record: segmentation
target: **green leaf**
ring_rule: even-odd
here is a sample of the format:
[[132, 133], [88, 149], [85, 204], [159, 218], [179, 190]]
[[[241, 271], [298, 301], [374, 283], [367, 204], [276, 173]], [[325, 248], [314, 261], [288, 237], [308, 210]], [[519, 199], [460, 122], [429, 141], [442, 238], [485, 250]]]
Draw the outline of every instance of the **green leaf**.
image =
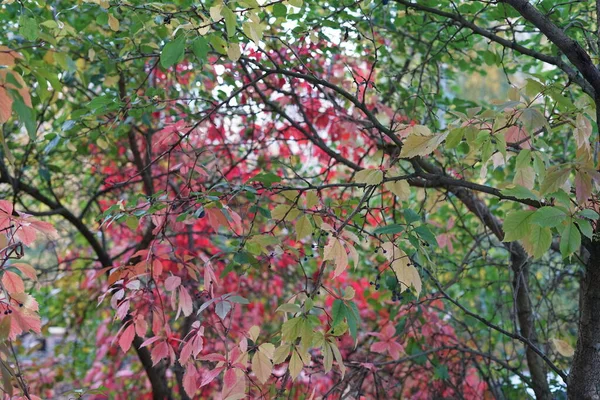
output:
[[501, 193], [506, 196], [511, 196], [517, 199], [531, 199], [538, 200], [539, 198], [537, 195], [530, 190], [522, 186], [515, 186], [514, 188], [504, 189]]
[[576, 215], [592, 220], [598, 220], [600, 217], [600, 216], [596, 211], [589, 209], [584, 209], [580, 211], [576, 214]]
[[31, 41], [35, 41], [38, 37], [38, 24], [35, 18], [25, 17], [27, 16], [21, 16], [19, 23], [19, 32], [26, 40]]
[[523, 246], [527, 252], [535, 258], [540, 258], [547, 252], [551, 245], [552, 241], [552, 235], [551, 228], [535, 225], [531, 225], [529, 234], [523, 238]]
[[235, 35], [237, 22], [235, 13], [229, 8], [229, 7], [225, 6], [221, 9], [221, 14], [225, 20], [226, 29], [228, 37], [231, 37]]
[[564, 258], [569, 256], [579, 249], [581, 242], [581, 236], [576, 226], [573, 222], [569, 222], [566, 226], [561, 233], [560, 251]]
[[293, 313], [297, 313], [301, 311], [301, 309], [299, 305], [291, 303], [285, 303], [278, 307], [276, 311], [279, 312]]
[[530, 230], [531, 223], [531, 219], [535, 211], [523, 210], [519, 211], [514, 211], [508, 215], [505, 219], [503, 228], [505, 233], [504, 242], [509, 242], [521, 239], [522, 238], [529, 234]]
[[192, 43], [192, 51], [197, 58], [201, 62], [206, 62], [208, 53], [210, 51], [210, 47], [206, 39], [202, 37], [197, 37]]
[[272, 173], [267, 172], [265, 173], [259, 173], [249, 180], [251, 181], [260, 182], [265, 184], [265, 186], [269, 187], [274, 183], [279, 182], [282, 180], [279, 176]]
[[292, 342], [300, 335], [303, 324], [304, 318], [300, 317], [296, 317], [289, 320], [285, 322], [282, 326], [282, 340], [288, 342]]
[[588, 238], [591, 239], [593, 238], [593, 229], [591, 223], [587, 220], [580, 220], [582, 219], [575, 221], [579, 228], [582, 234]]
[[437, 245], [437, 240], [435, 236], [428, 227], [424, 225], [417, 226], [414, 230], [423, 240], [429, 244], [434, 246]]
[[542, 207], [537, 210], [532, 217], [531, 222], [539, 225], [545, 227], [555, 227], [561, 224], [567, 216], [565, 212], [558, 207], [554, 207], [546, 206], [547, 207]]
[[31, 140], [35, 140], [37, 127], [36, 122], [35, 111], [31, 108], [26, 105], [20, 98], [15, 98], [12, 105], [13, 109], [17, 114], [19, 116], [19, 120], [23, 123], [26, 129]]
[[166, 44], [163, 48], [160, 58], [160, 63], [162, 67], [166, 69], [174, 65], [183, 59], [185, 52], [185, 37], [182, 35], [176, 39]]
[[411, 209], [404, 209], [403, 212], [406, 223], [409, 224], [416, 222], [421, 220], [421, 218], [418, 213], [417, 213]]
[[273, 16], [280, 18], [280, 17], [285, 18], [287, 14], [287, 8], [284, 4], [280, 3], [277, 3], [273, 5]]
[[405, 225], [395, 224], [385, 226], [376, 228], [373, 232], [373, 234], [394, 234], [403, 232], [405, 229]]
[[346, 318], [346, 306], [342, 300], [338, 299], [336, 299], [333, 304], [332, 310], [331, 313], [332, 317], [332, 321], [331, 326], [334, 327], [336, 326]]
[[464, 136], [465, 127], [461, 127], [450, 130], [445, 142], [445, 146], [447, 149], [451, 149], [456, 147], [462, 140]]
[[346, 317], [348, 324], [349, 331], [354, 340], [356, 347], [358, 336], [358, 327], [360, 324], [360, 316], [356, 303], [349, 301], [349, 307], [347, 307]]

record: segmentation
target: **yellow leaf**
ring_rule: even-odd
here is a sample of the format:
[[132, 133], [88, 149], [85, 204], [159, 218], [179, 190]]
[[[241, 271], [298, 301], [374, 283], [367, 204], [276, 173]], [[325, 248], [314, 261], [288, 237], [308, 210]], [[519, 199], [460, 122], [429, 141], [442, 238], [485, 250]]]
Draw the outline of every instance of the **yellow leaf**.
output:
[[348, 243], [346, 243], [346, 248], [347, 246], [350, 255], [352, 259], [354, 264], [354, 268], [356, 268], [358, 267], [359, 257], [358, 253], [355, 248], [355, 247], [351, 245]]
[[409, 264], [410, 260], [402, 250], [398, 250], [404, 255], [397, 258], [392, 262], [391, 267], [400, 283], [400, 292], [403, 292], [412, 286], [416, 290], [418, 298], [422, 288], [422, 284], [421, 279], [418, 272], [414, 266]]
[[255, 325], [250, 328], [248, 332], [252, 341], [256, 342], [257, 338], [259, 337], [260, 329], [259, 327]]
[[343, 246], [341, 241], [337, 238], [332, 236], [327, 244], [324, 249], [324, 261], [330, 260], [334, 260], [335, 264], [334, 278], [338, 276], [345, 270], [348, 265], [348, 257], [346, 252]]
[[550, 339], [550, 340], [555, 350], [561, 355], [565, 357], [572, 357], [574, 354], [574, 350], [572, 346], [565, 341], [560, 339], [554, 338]]
[[300, 217], [296, 223], [296, 238], [298, 241], [303, 238], [311, 234], [311, 233], [313, 229], [311, 224], [310, 221], [306, 215], [304, 215]]
[[355, 290], [350, 286], [348, 286], [344, 291], [343, 299], [348, 300], [350, 300], [354, 298], [355, 294]]
[[395, 195], [402, 201], [409, 200], [411, 192], [410, 191], [410, 186], [406, 180], [400, 180], [398, 181], [391, 181], [384, 183], [384, 187]]
[[433, 152], [440, 144], [444, 140], [448, 133], [437, 135], [431, 135], [428, 129], [426, 131], [422, 131], [418, 133], [415, 132], [410, 135], [404, 140], [400, 157], [403, 158], [410, 158], [418, 156], [424, 156]]
[[239, 44], [237, 43], [229, 43], [227, 50], [228, 57], [233, 61], [236, 62], [241, 56], [241, 49]]
[[290, 372], [290, 376], [292, 377], [292, 380], [295, 380], [302, 370], [303, 366], [303, 362], [299, 356], [297, 351], [293, 351], [292, 354], [288, 367]]
[[324, 342], [322, 349], [323, 349], [324, 365], [324, 371], [326, 374], [330, 372], [332, 368], [333, 364], [333, 353], [330, 346], [329, 342]]
[[380, 184], [383, 180], [383, 171], [376, 169], [365, 169], [356, 173], [354, 177], [354, 182], [369, 185], [376, 185]]
[[331, 349], [337, 362], [341, 372], [342, 378], [343, 379], [345, 375], [346, 368], [343, 362], [343, 359], [339, 350], [335, 342], [331, 341], [333, 342], [330, 342]]
[[112, 14], [108, 14], [108, 23], [112, 31], [118, 31], [119, 29], [120, 24], [118, 19], [113, 16]]
[[271, 375], [273, 365], [270, 359], [261, 351], [257, 351], [254, 355], [252, 362], [252, 370], [256, 376], [259, 381], [264, 385]]
[[273, 344], [269, 343], [264, 343], [259, 346], [259, 351], [266, 355], [270, 360], [273, 359], [275, 350], [275, 346]]
[[223, 7], [223, 4], [217, 4], [213, 6], [212, 6], [209, 11], [211, 18], [213, 22], [217, 22], [221, 20], [222, 18], [221, 11]]
[[354, 242], [355, 243], [360, 243], [360, 239], [357, 235], [350, 231], [346, 230], [342, 232], [342, 236]]

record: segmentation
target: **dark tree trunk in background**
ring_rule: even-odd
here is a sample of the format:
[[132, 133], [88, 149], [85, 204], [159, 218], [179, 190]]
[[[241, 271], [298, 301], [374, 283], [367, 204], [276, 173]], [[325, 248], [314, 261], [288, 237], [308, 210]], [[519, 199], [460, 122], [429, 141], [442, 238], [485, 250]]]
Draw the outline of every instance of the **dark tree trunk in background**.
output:
[[595, 241], [586, 246], [590, 254], [584, 275], [580, 283], [580, 310], [578, 339], [569, 377], [568, 388], [568, 398], [572, 400], [600, 400], [600, 242]]

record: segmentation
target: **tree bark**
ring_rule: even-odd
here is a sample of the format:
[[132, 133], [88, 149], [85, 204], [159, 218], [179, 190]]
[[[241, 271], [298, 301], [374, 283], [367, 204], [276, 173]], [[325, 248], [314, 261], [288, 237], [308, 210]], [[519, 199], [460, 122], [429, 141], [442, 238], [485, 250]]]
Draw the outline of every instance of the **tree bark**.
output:
[[577, 344], [568, 381], [568, 399], [573, 400], [600, 400], [600, 242], [594, 240], [586, 247], [590, 254], [584, 275], [580, 282], [580, 311]]

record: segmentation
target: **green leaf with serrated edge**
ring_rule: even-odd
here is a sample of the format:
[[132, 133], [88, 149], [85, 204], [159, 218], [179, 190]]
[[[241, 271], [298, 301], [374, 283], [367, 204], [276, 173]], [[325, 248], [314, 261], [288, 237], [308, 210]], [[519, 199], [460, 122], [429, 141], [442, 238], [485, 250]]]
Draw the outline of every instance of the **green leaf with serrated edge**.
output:
[[338, 299], [336, 299], [333, 304], [332, 310], [331, 313], [332, 317], [332, 321], [331, 326], [334, 327], [340, 323], [342, 321], [343, 321], [346, 316], [346, 306], [342, 300]]
[[546, 253], [550, 247], [552, 243], [552, 235], [551, 228], [539, 226], [540, 225], [532, 225], [530, 229], [530, 233], [523, 238], [523, 246], [527, 252], [527, 253], [537, 259], [542, 257]]
[[531, 222], [539, 225], [545, 227], [554, 227], [560, 225], [564, 220], [567, 216], [564, 210], [563, 210], [558, 207], [554, 207], [546, 206], [540, 208], [536, 210], [532, 218], [531, 217]]
[[376, 228], [373, 232], [373, 234], [394, 234], [403, 232], [405, 229], [405, 225], [395, 224], [385, 226]]
[[276, 311], [279, 312], [297, 313], [301, 311], [301, 309], [299, 305], [291, 303], [285, 303], [278, 307]]
[[505, 233], [504, 242], [509, 242], [513, 241], [518, 240], [529, 234], [531, 222], [531, 219], [535, 211], [523, 210], [518, 211], [514, 211], [507, 215], [505, 219], [503, 228]]
[[581, 236], [577, 228], [573, 222], [569, 222], [561, 232], [560, 251], [563, 257], [565, 258], [569, 256], [579, 249], [581, 242]]
[[547, 173], [545, 178], [542, 182], [540, 190], [542, 194], [546, 194], [555, 192], [562, 187], [569, 177], [571, 171], [570, 168], [557, 166], [558, 167], [553, 167], [547, 170]]
[[513, 197], [517, 199], [528, 199], [539, 200], [538, 196], [530, 190], [522, 186], [516, 186], [513, 188], [504, 189], [500, 192], [505, 196], [509, 196]]
[[288, 342], [292, 342], [300, 335], [300, 331], [302, 327], [304, 318], [300, 317], [296, 317], [285, 322], [282, 326], [282, 340]]

